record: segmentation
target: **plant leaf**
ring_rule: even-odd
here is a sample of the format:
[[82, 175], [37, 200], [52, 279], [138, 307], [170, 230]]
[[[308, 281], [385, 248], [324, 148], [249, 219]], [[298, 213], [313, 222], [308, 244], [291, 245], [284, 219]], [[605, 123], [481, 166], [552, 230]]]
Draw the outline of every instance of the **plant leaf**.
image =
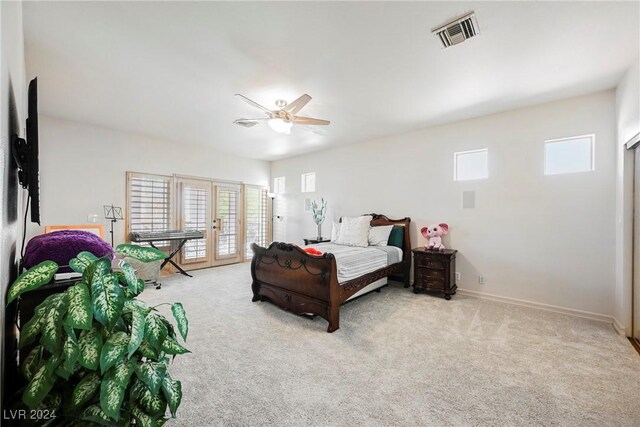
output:
[[137, 401], [146, 414], [155, 417], [162, 416], [166, 411], [167, 403], [159, 395], [155, 394], [146, 386], [142, 385], [139, 393], [136, 397]]
[[99, 388], [101, 380], [100, 375], [96, 372], [90, 372], [81, 379], [72, 392], [70, 404], [72, 408], [76, 409], [81, 407], [93, 397]]
[[136, 405], [132, 405], [131, 412], [136, 421], [136, 427], [138, 424], [142, 427], [157, 427], [158, 425], [154, 419], [149, 415], [144, 412], [141, 408]]
[[111, 268], [111, 261], [107, 257], [103, 257], [94, 261], [89, 264], [83, 273], [83, 281], [86, 283], [92, 283], [95, 279], [103, 276], [110, 272]]
[[118, 282], [117, 275], [113, 274], [108, 274], [101, 276], [95, 276], [91, 286], [91, 292], [93, 311], [95, 319], [109, 329], [116, 323], [122, 312], [124, 305], [124, 296], [123, 291]]
[[74, 373], [74, 368], [79, 357], [80, 352], [78, 344], [71, 336], [67, 336], [63, 346], [63, 350], [64, 360], [63, 365], [67, 371]]
[[146, 324], [144, 333], [145, 337], [148, 341], [155, 349], [159, 350], [162, 348], [162, 344], [168, 334], [168, 330], [166, 325], [162, 321], [161, 317], [151, 312], [146, 319]]
[[22, 372], [26, 380], [30, 382], [33, 376], [38, 369], [42, 361], [42, 346], [38, 345], [32, 349], [22, 363]]
[[19, 296], [25, 292], [38, 288], [43, 285], [48, 283], [58, 269], [58, 264], [52, 261], [45, 261], [37, 265], [22, 273], [11, 286], [7, 294], [7, 305], [9, 304]]
[[157, 394], [160, 388], [167, 371], [167, 367], [165, 363], [159, 362], [153, 362], [147, 361], [137, 366], [136, 371], [137, 377], [148, 386], [151, 391], [155, 394]]
[[146, 313], [142, 309], [135, 307], [132, 312], [131, 333], [130, 340], [128, 346], [128, 357], [132, 356], [140, 346], [144, 337], [145, 326], [146, 320]]
[[86, 420], [97, 424], [109, 426], [113, 424], [108, 417], [102, 410], [99, 405], [91, 405], [84, 410], [80, 415], [82, 420]]
[[123, 332], [117, 332], [112, 334], [103, 345], [100, 357], [100, 365], [102, 373], [106, 373], [108, 369], [122, 361], [127, 351], [127, 347], [129, 343], [129, 337], [127, 333]]
[[19, 346], [20, 350], [25, 346], [35, 341], [35, 339], [40, 332], [43, 324], [44, 324], [44, 315], [46, 311], [47, 303], [42, 303], [35, 309], [34, 314], [30, 320], [20, 329]]
[[144, 280], [140, 279], [138, 279], [137, 284], [137, 294], [139, 294], [143, 292], [145, 288], [145, 284]]
[[37, 408], [53, 386], [55, 382], [55, 378], [53, 374], [60, 362], [59, 358], [53, 355], [47, 362], [40, 366], [40, 368], [36, 371], [31, 380], [24, 390], [22, 397], [23, 402], [31, 409]]
[[185, 342], [187, 337], [189, 324], [186, 315], [186, 313], [181, 303], [174, 303], [171, 307], [172, 312], [175, 319], [177, 323], [178, 329], [182, 337]]
[[172, 355], [190, 353], [190, 351], [177, 342], [174, 338], [168, 337], [163, 341], [162, 350], [164, 352]]
[[170, 410], [173, 417], [175, 418], [177, 410], [181, 402], [182, 396], [181, 382], [177, 380], [173, 380], [168, 373], [163, 380], [162, 385], [162, 390], [164, 394]]
[[122, 386], [126, 388], [135, 369], [137, 364], [137, 358], [131, 358], [133, 359], [124, 360], [118, 364], [105, 375], [105, 378], [113, 380]]
[[155, 349], [151, 346], [147, 340], [143, 340], [140, 345], [139, 348], [140, 354], [144, 357], [148, 359], [155, 360], [157, 361], [159, 357], [159, 351]]
[[59, 355], [61, 350], [62, 342], [62, 322], [69, 305], [68, 294], [64, 293], [60, 294], [56, 294], [57, 298], [51, 300], [47, 307], [44, 317], [44, 322], [42, 326], [42, 336], [41, 343], [46, 350], [55, 355]]
[[121, 244], [116, 247], [116, 251], [121, 254], [128, 257], [133, 258], [139, 261], [144, 262], [151, 262], [163, 260], [168, 256], [165, 253], [154, 248], [149, 247], [145, 247], [137, 245], [127, 244]]
[[94, 326], [91, 330], [82, 332], [78, 341], [80, 352], [78, 360], [79, 364], [84, 367], [91, 370], [96, 370], [99, 365], [100, 357], [103, 344], [102, 338], [100, 333]]
[[101, 381], [100, 394], [100, 406], [103, 412], [109, 417], [117, 421], [119, 418], [121, 406], [123, 401], [126, 389], [115, 380], [106, 378]]
[[65, 321], [66, 324], [74, 328], [88, 330], [91, 328], [93, 317], [93, 312], [89, 290], [89, 289], [86, 283], [80, 282], [67, 290], [69, 297], [69, 309]]
[[91, 253], [86, 251], [82, 251], [74, 258], [69, 261], [69, 267], [73, 269], [76, 272], [80, 273], [84, 273], [84, 272], [88, 266], [98, 259], [96, 256]]
[[137, 294], [138, 292], [138, 288], [137, 283], [138, 279], [136, 275], [135, 269], [133, 267], [130, 263], [123, 263], [120, 267], [125, 279], [125, 282], [131, 291]]

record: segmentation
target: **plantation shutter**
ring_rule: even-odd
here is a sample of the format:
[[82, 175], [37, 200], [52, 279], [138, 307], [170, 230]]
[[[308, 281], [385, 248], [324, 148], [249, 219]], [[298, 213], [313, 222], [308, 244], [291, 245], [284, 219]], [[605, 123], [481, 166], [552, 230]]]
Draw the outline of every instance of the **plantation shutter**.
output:
[[220, 222], [220, 227], [218, 231], [218, 257], [230, 257], [238, 255], [238, 213], [239, 189], [219, 186], [217, 189], [217, 208], [218, 218]]
[[[169, 231], [171, 227], [171, 214], [172, 210], [171, 199], [171, 190], [173, 182], [171, 177], [157, 175], [139, 174], [128, 172], [127, 177], [128, 184], [127, 189], [128, 211], [126, 217], [127, 232], [156, 232]], [[168, 241], [154, 242], [155, 246], [170, 246]]]
[[267, 188], [252, 186], [246, 186], [245, 193], [245, 213], [246, 217], [245, 224], [245, 258], [250, 259], [253, 255], [251, 248], [251, 243], [256, 243], [261, 246], [266, 246], [268, 242], [268, 203]]
[[[183, 227], [185, 231], [201, 231], [206, 234], [208, 227], [207, 211], [210, 203], [209, 196], [209, 191], [205, 188], [184, 185], [182, 194], [183, 200], [183, 212], [184, 220]], [[207, 239], [194, 239], [187, 242], [183, 248], [183, 260], [188, 261], [199, 260], [207, 257]]]

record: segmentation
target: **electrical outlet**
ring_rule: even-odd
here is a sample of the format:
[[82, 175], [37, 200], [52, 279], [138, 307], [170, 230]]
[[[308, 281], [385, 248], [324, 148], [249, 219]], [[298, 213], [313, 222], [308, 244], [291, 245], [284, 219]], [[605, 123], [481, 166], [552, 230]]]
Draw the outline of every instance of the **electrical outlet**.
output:
[[460, 281], [461, 280], [461, 276], [460, 272], [456, 272], [455, 275], [455, 279], [456, 283]]
[[483, 275], [479, 275], [478, 278], [478, 283], [481, 284], [485, 284], [485, 277]]

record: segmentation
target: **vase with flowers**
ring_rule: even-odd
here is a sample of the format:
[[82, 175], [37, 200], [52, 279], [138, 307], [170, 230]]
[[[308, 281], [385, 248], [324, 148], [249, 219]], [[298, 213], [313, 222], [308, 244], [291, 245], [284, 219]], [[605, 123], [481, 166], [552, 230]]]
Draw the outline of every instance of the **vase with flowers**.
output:
[[321, 226], [325, 219], [327, 206], [327, 202], [322, 198], [319, 204], [315, 199], [311, 204], [311, 208], [313, 219], [317, 226], [317, 239], [322, 241], [321, 230]]

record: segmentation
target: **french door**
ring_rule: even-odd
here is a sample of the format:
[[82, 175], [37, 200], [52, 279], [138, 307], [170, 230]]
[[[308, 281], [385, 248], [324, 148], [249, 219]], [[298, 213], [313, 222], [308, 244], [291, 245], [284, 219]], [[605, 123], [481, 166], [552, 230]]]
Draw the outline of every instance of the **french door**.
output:
[[203, 232], [205, 238], [186, 241], [180, 255], [180, 264], [186, 270], [197, 269], [240, 262], [241, 258], [239, 247], [241, 225], [241, 190], [240, 185], [218, 183], [206, 180], [178, 178], [179, 220], [179, 228], [183, 230], [195, 230]]

